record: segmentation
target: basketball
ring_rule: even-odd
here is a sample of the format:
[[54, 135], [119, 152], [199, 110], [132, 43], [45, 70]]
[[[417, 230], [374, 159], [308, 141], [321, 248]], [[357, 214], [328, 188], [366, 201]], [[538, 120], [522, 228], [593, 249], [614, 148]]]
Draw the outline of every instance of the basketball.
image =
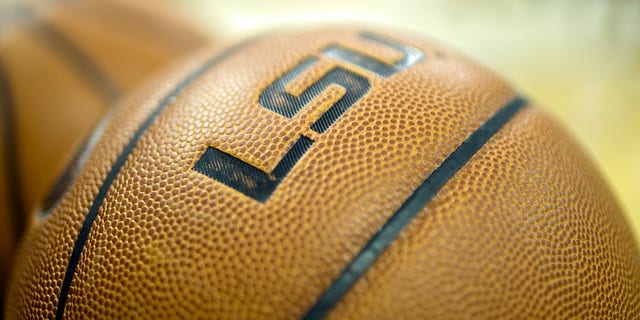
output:
[[7, 1], [0, 8], [0, 122], [0, 300], [4, 297], [7, 273], [16, 241], [30, 221], [32, 211], [54, 182], [68, 155], [121, 95], [144, 82], [146, 78], [179, 57], [203, 45], [205, 38], [179, 19], [148, 3], [139, 1], [132, 5], [120, 0], [99, 1], [76, 1], [28, 3], [21, 1]]
[[640, 253], [618, 205], [587, 155], [554, 120], [498, 76], [460, 54], [437, 43], [403, 32], [342, 27], [254, 37], [227, 48], [212, 48], [193, 55], [129, 94], [103, 119], [56, 185], [58, 196], [46, 203], [24, 238], [14, 266], [6, 304], [6, 318], [106, 319], [137, 318], [344, 319], [522, 318], [527, 319], [607, 318], [630, 319], [640, 316]]

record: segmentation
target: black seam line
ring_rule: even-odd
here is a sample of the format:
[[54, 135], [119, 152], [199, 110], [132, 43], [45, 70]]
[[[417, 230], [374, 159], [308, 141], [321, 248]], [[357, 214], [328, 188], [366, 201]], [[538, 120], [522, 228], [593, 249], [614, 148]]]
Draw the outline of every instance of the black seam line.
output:
[[155, 109], [136, 131], [117, 159], [108, 173], [93, 202], [80, 230], [72, 251], [63, 281], [56, 310], [56, 319], [63, 319], [64, 312], [69, 292], [75, 271], [78, 265], [83, 248], [88, 238], [92, 225], [96, 218], [99, 210], [110, 188], [129, 156], [136, 146], [138, 142], [147, 129], [168, 105], [188, 86], [208, 70], [247, 45], [254, 41], [257, 38], [251, 38], [232, 47], [207, 61], [199, 68], [189, 75], [173, 90], [163, 99]]
[[316, 302], [303, 317], [303, 319], [319, 319], [323, 317], [335, 306], [355, 283], [375, 262], [400, 233], [437, 193], [468, 161], [488, 140], [492, 137], [522, 108], [526, 105], [526, 100], [520, 97], [516, 97], [498, 111], [465, 140], [456, 150], [449, 155], [409, 197], [402, 205], [374, 235]]
[[11, 212], [13, 223], [15, 227], [15, 241], [19, 238], [26, 225], [26, 209], [24, 205], [24, 200], [22, 196], [22, 184], [20, 178], [20, 165], [18, 159], [18, 153], [16, 119], [14, 101], [7, 73], [0, 55], [0, 111], [2, 122], [2, 134], [4, 141], [4, 151], [8, 202], [8, 208]]
[[78, 47], [63, 33], [50, 23], [42, 21], [37, 25], [36, 29], [45, 41], [55, 48], [66, 57], [72, 67], [90, 81], [96, 90], [98, 90], [107, 103], [114, 101], [120, 94], [120, 90], [117, 85], [113, 82], [111, 78]]

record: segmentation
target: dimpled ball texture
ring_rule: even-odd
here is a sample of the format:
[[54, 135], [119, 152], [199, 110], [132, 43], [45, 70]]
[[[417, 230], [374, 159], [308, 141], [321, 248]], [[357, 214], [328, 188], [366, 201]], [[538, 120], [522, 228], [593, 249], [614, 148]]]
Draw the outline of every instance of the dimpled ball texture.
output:
[[7, 279], [15, 248], [25, 229], [31, 222], [33, 211], [53, 183], [68, 154], [82, 137], [90, 133], [91, 129], [113, 104], [127, 92], [140, 85], [171, 62], [205, 45], [205, 37], [168, 11], [157, 7], [155, 2], [116, 0], [54, 1], [32, 1], [10, 0], [0, 2], [0, 301], [4, 301]]
[[99, 127], [61, 184], [66, 191], [50, 208], [46, 208], [24, 238], [8, 293], [6, 317], [15, 318], [197, 318], [458, 319], [524, 318], [533, 319], [639, 318], [640, 314], [640, 259], [638, 248], [614, 198], [586, 155], [557, 123], [498, 76], [450, 49], [413, 35], [380, 29], [335, 28], [256, 37], [227, 48], [213, 48], [196, 54], [125, 98]]

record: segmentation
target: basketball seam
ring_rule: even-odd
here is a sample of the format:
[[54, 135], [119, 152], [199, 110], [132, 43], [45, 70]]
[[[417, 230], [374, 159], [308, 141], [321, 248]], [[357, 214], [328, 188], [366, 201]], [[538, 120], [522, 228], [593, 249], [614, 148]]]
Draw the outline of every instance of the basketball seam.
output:
[[82, 251], [86, 242], [93, 223], [97, 217], [99, 209], [111, 186], [131, 153], [142, 136], [148, 128], [167, 106], [172, 103], [179, 94], [200, 76], [217, 64], [250, 43], [254, 42], [257, 38], [251, 38], [232, 47], [208, 60], [201, 66], [190, 74], [175, 87], [158, 105], [138, 128], [110, 169], [91, 206], [80, 229], [69, 260], [61, 288], [56, 310], [56, 319], [63, 319], [66, 303], [74, 274], [80, 259]]
[[454, 175], [522, 108], [527, 104], [526, 100], [521, 97], [516, 97], [498, 111], [475, 131], [438, 166], [405, 201], [401, 206], [370, 239], [329, 287], [303, 317], [303, 319], [321, 319], [337, 304], [365, 272], [369, 269], [400, 233]]
[[16, 121], [13, 98], [7, 73], [0, 55], [0, 108], [3, 129], [1, 133], [4, 139], [4, 144], [6, 179], [8, 194], [9, 209], [13, 218], [12, 220], [16, 227], [15, 238], [18, 239], [26, 224], [25, 213], [26, 209], [24, 206], [22, 194], [22, 185], [19, 178], [20, 172], [20, 167], [18, 159], [18, 153]]

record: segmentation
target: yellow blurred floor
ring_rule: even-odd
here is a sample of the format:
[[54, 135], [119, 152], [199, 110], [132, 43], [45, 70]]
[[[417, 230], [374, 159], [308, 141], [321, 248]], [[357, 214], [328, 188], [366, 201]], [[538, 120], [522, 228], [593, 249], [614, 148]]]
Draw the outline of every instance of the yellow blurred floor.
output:
[[554, 1], [494, 1], [490, 4], [467, 0], [441, 1], [357, 1], [337, 0], [311, 1], [269, 1], [249, 0], [245, 1], [165, 0], [186, 13], [219, 38], [231, 40], [236, 37], [275, 28], [349, 21], [378, 22], [427, 35], [453, 46], [503, 75], [526, 95], [544, 105], [571, 129], [576, 137], [593, 155], [627, 212], [631, 223], [640, 239], [640, 1]]

